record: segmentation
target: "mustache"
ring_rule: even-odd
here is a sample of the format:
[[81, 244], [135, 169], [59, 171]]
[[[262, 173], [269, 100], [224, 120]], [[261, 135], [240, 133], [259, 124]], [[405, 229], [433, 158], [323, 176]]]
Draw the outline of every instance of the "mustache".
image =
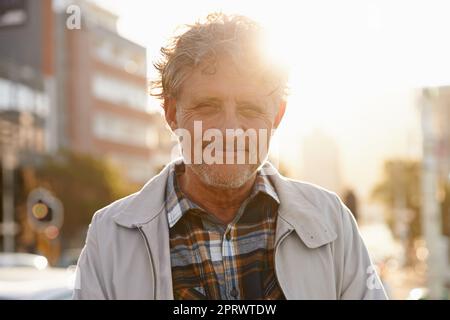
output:
[[[224, 143], [222, 144], [223, 148], [221, 149], [217, 149], [216, 147], [216, 150], [224, 152], [238, 152], [249, 151], [249, 147], [247, 143], [244, 144], [244, 146], [238, 146], [237, 143], [238, 142], [232, 143], [234, 144], [229, 146]], [[204, 142], [203, 140], [202, 145], [202, 150], [203, 150], [208, 146], [215, 143], [214, 141], [210, 141]]]

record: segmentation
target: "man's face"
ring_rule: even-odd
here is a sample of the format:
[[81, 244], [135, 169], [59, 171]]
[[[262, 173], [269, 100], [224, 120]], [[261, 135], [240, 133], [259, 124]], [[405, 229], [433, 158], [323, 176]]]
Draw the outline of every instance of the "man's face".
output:
[[[190, 77], [185, 80], [178, 98], [173, 105], [173, 122], [172, 129], [183, 129], [189, 132], [191, 139], [189, 143], [182, 142], [183, 154], [190, 154], [190, 163], [187, 164], [198, 177], [205, 183], [212, 186], [224, 188], [236, 188], [241, 186], [252, 177], [261, 163], [265, 159], [272, 132], [278, 125], [284, 110], [284, 104], [277, 105], [273, 96], [269, 95], [271, 87], [256, 80], [248, 75], [240, 74], [229, 60], [219, 60], [212, 75], [202, 71], [202, 66], [194, 70]], [[198, 150], [201, 154], [201, 163], [198, 162]], [[240, 138], [245, 144], [237, 143]], [[248, 133], [246, 137], [242, 133]]]

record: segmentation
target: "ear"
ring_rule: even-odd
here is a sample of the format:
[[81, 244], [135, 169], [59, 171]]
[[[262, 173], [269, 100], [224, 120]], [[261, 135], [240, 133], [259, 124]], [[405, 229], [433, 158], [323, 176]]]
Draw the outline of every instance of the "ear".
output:
[[171, 129], [173, 131], [178, 128], [178, 125], [176, 119], [176, 100], [173, 98], [165, 98], [164, 101], [164, 106], [163, 104], [164, 110], [165, 118]]
[[279, 104], [277, 113], [275, 117], [274, 124], [274, 129], [277, 129], [285, 113], [287, 103], [285, 100], [281, 100]]

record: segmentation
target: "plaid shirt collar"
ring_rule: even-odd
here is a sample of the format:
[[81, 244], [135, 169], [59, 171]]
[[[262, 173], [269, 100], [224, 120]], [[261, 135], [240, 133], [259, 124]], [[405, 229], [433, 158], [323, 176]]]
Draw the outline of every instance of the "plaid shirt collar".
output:
[[[182, 218], [185, 213], [192, 209], [199, 209], [204, 211], [201, 207], [186, 197], [181, 190], [176, 179], [176, 175], [184, 172], [184, 163], [175, 164], [170, 170], [166, 187], [166, 199], [165, 203], [169, 226], [171, 228]], [[249, 198], [252, 198], [261, 192], [269, 196], [279, 204], [281, 203], [274, 188], [263, 170], [259, 169], [257, 172], [255, 183]]]

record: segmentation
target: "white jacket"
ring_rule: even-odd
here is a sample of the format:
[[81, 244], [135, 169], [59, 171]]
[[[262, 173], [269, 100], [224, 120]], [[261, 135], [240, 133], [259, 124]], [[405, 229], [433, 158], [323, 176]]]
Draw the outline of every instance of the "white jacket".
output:
[[[286, 299], [387, 299], [386, 295], [379, 278], [375, 271], [352, 214], [336, 194], [314, 185], [285, 178], [278, 173], [269, 162], [265, 162], [263, 170], [273, 170], [274, 174], [269, 177], [276, 190], [280, 200], [275, 239], [275, 273]], [[174, 166], [174, 161], [164, 168], [161, 173], [150, 180], [140, 191], [113, 203], [95, 213], [89, 228], [85, 246], [78, 261], [76, 284], [73, 299], [173, 299], [169, 241], [169, 231], [164, 202], [165, 189], [168, 178], [169, 166]]]

